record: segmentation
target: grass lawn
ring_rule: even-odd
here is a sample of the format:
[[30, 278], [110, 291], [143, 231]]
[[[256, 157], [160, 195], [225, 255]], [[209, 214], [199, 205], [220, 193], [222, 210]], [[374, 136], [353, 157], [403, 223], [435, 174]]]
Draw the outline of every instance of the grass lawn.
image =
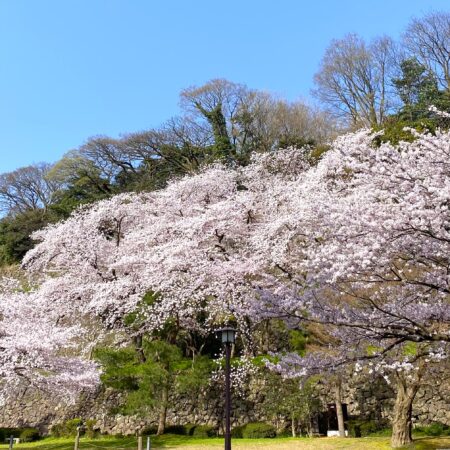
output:
[[[306, 438], [248, 439], [237, 439], [233, 441], [232, 448], [253, 450], [257, 449], [274, 450], [332, 450], [336, 449], [361, 450], [390, 450], [388, 437], [367, 437], [365, 438], [316, 438], [310, 439]], [[190, 450], [223, 449], [223, 439], [216, 438], [202, 439], [173, 435], [166, 435], [158, 438], [152, 437], [152, 450], [163, 449]], [[80, 442], [80, 450], [98, 450], [102, 449], [109, 450], [117, 449], [128, 450], [137, 450], [137, 442], [135, 438], [131, 437], [120, 438], [107, 437], [91, 440], [82, 438]], [[14, 449], [51, 450], [73, 450], [73, 439], [59, 439], [49, 438], [33, 443], [14, 445]], [[416, 450], [450, 449], [450, 437], [434, 438], [419, 437], [409, 449]], [[0, 449], [7, 449], [8, 445], [0, 445]], [[146, 448], [144, 438], [144, 449]]]

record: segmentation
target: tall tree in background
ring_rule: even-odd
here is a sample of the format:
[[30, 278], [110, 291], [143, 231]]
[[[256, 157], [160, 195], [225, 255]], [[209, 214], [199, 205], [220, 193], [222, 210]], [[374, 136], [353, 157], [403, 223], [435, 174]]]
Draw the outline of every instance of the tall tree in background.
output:
[[247, 90], [245, 86], [230, 82], [224, 79], [214, 79], [202, 86], [189, 88], [182, 91], [181, 96], [182, 105], [192, 113], [200, 114], [207, 121], [213, 132], [215, 153], [219, 157], [230, 159], [236, 150], [232, 143], [227, 124], [227, 120], [232, 121], [246, 95]]
[[438, 11], [440, 12], [434, 12], [423, 17], [414, 19], [408, 27], [403, 37], [403, 44], [412, 56], [416, 58], [418, 62], [427, 68], [429, 73], [436, 76], [442, 88], [450, 91], [450, 12]]
[[11, 172], [0, 175], [0, 209], [3, 213], [10, 214], [14, 214], [21, 213], [28, 210], [47, 209], [54, 199], [54, 195], [59, 187], [58, 183], [49, 179], [47, 175], [51, 168], [51, 164], [41, 163], [17, 169]]
[[336, 128], [331, 117], [319, 109], [315, 109], [302, 102], [288, 102], [269, 93], [251, 89], [242, 84], [235, 83], [222, 79], [208, 81], [205, 85], [184, 90], [181, 94], [181, 102], [187, 113], [196, 118], [204, 118], [212, 131], [213, 142], [218, 156], [247, 163], [252, 152], [270, 151], [279, 148], [294, 146], [300, 147], [306, 144], [321, 144], [333, 136]]
[[394, 48], [392, 40], [387, 37], [378, 38], [368, 44], [360, 37], [354, 34], [350, 34], [339, 40], [333, 40], [327, 49], [321, 63], [320, 68], [314, 79], [317, 87], [313, 92], [316, 97], [324, 103], [335, 116], [354, 127], [363, 126], [376, 126], [381, 124], [392, 107], [388, 89], [388, 85], [393, 67], [393, 56]]

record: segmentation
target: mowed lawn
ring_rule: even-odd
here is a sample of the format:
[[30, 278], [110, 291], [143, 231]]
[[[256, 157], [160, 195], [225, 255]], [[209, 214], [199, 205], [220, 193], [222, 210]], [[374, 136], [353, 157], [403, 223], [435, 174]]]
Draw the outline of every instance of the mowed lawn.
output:
[[[316, 438], [312, 439], [304, 438], [293, 439], [289, 438], [265, 439], [235, 439], [232, 445], [233, 449], [252, 450], [260, 449], [269, 450], [332, 450], [336, 449], [361, 450], [390, 450], [389, 438], [383, 437], [370, 437], [366, 438]], [[200, 439], [171, 435], [152, 439], [152, 450], [164, 449], [189, 450], [223, 449], [223, 439], [212, 438], [208, 439]], [[92, 440], [84, 439], [80, 441], [80, 450], [120, 450], [137, 450], [137, 442], [134, 437], [123, 438], [104, 438]], [[49, 438], [34, 443], [13, 445], [15, 450], [25, 449], [36, 450], [73, 450], [73, 439], [55, 439]], [[420, 450], [450, 449], [450, 437], [434, 438], [422, 438], [417, 438], [415, 442], [409, 449]], [[0, 449], [7, 449], [8, 445], [0, 445]], [[146, 448], [144, 439], [144, 449]]]

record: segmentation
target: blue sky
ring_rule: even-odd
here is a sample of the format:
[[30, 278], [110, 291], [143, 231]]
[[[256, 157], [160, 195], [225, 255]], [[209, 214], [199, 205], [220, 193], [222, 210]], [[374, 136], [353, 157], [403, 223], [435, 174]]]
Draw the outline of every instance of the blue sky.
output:
[[449, 0], [230, 0], [226, 1], [196, 0], [0, 0], [0, 173], [39, 161], [55, 162], [67, 151], [82, 144], [89, 136], [103, 134], [113, 136], [157, 126], [178, 112], [178, 94], [181, 89], [219, 77], [246, 84], [250, 87], [272, 91], [292, 100], [309, 98], [313, 75], [330, 40], [354, 31], [367, 38], [383, 34], [398, 37], [412, 17], [434, 10], [449, 10]]

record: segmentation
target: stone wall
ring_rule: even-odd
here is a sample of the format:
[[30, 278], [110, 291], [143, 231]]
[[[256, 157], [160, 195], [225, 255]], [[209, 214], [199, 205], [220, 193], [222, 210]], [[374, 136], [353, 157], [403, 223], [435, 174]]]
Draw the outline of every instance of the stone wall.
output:
[[[85, 396], [75, 405], [71, 405], [57, 402], [49, 396], [25, 388], [15, 401], [3, 407], [0, 411], [0, 427], [17, 427], [30, 426], [39, 428], [45, 434], [52, 425], [71, 418], [95, 419], [99, 430], [103, 433], [129, 435], [147, 427], [156, 426], [157, 420], [156, 414], [150, 415], [144, 420], [131, 416], [113, 414], [111, 410], [118, 407], [123, 400], [123, 396], [110, 390], [100, 390], [93, 394]], [[394, 400], [394, 390], [381, 378], [366, 380], [356, 377], [346, 381], [343, 386], [343, 402], [347, 404], [349, 416], [369, 419], [391, 419]], [[195, 402], [191, 399], [184, 397], [173, 399], [176, 406], [168, 411], [167, 424], [181, 424], [192, 423], [213, 425], [221, 431], [223, 420], [223, 394], [212, 389], [197, 397]], [[441, 379], [438, 383], [431, 381], [418, 392], [413, 411], [415, 424], [427, 424], [435, 421], [450, 425], [450, 381]], [[255, 421], [268, 421], [262, 406], [263, 385], [257, 380], [253, 380], [245, 397], [233, 397], [233, 426]], [[318, 394], [324, 405], [335, 402], [328, 385], [322, 383], [318, 388]]]
[[[395, 389], [383, 377], [375, 377], [369, 380], [358, 377], [352, 377], [343, 383], [343, 403], [346, 403], [349, 416], [373, 420], [385, 419], [391, 422], [395, 398]], [[426, 425], [436, 421], [450, 426], [450, 377], [441, 375], [435, 378], [431, 377], [419, 390], [413, 405], [413, 424]], [[318, 390], [323, 403], [333, 403], [335, 398], [328, 392], [330, 389], [325, 386]]]
[[[52, 425], [73, 418], [94, 419], [100, 432], [110, 434], [120, 434], [127, 435], [134, 434], [138, 431], [150, 427], [157, 427], [157, 412], [151, 413], [144, 420], [138, 417], [112, 413], [123, 401], [123, 395], [108, 389], [100, 389], [95, 393], [85, 396], [75, 405], [60, 403], [49, 397], [38, 392], [26, 389], [12, 402], [0, 410], [0, 427], [22, 427], [27, 426], [39, 428], [42, 433], [48, 433]], [[221, 430], [223, 423], [223, 393], [212, 390], [206, 391], [194, 400], [184, 397], [173, 398], [171, 403], [176, 406], [168, 410], [167, 419], [168, 424], [181, 424], [194, 423], [211, 425]], [[261, 409], [261, 390], [256, 380], [251, 386], [245, 398], [234, 396], [233, 401], [233, 415], [232, 422], [233, 426], [242, 425], [249, 422], [268, 420]]]

